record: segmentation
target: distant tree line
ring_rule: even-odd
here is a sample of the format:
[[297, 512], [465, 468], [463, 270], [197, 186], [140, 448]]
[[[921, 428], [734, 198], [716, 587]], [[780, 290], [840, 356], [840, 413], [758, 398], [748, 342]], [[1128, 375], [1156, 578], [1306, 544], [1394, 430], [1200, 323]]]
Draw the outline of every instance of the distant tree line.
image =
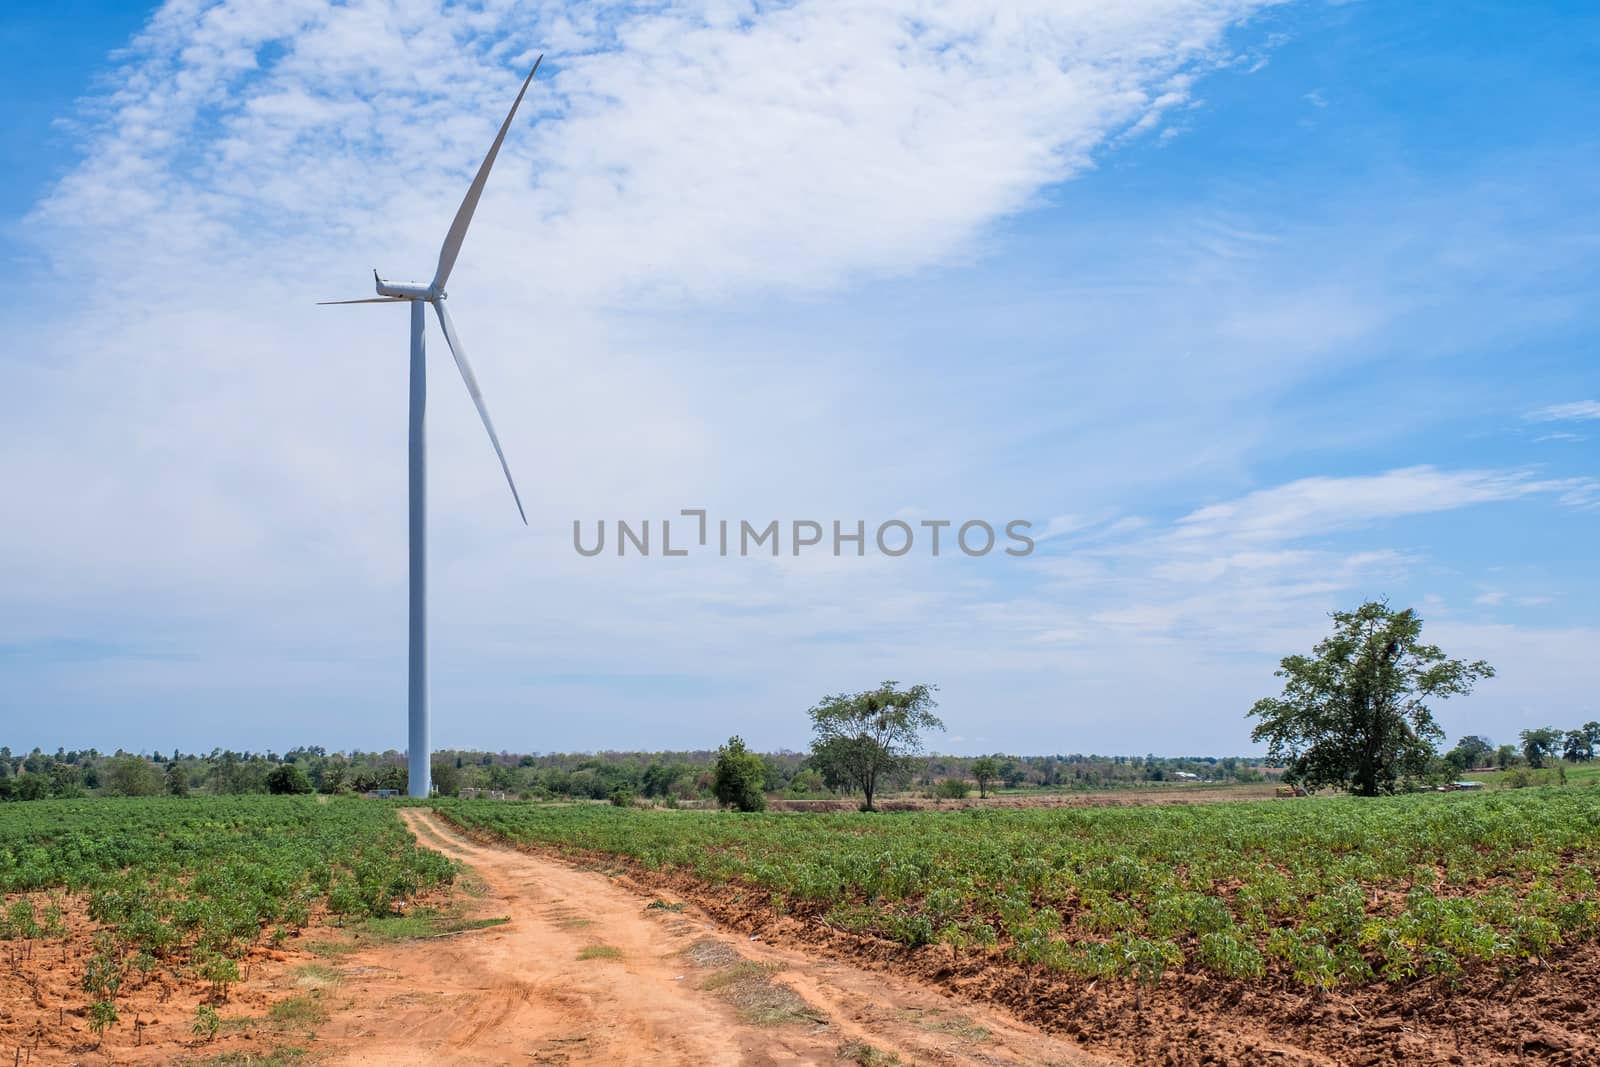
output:
[[[22, 755], [0, 746], [0, 801], [90, 796], [212, 795], [262, 793], [360, 793], [380, 789], [406, 790], [407, 764], [403, 752], [329, 751], [319, 746], [302, 746], [283, 751], [133, 752], [57, 749], [53, 754], [37, 749]], [[717, 749], [656, 752], [534, 753], [443, 751], [433, 755], [433, 781], [440, 794], [455, 795], [467, 789], [532, 799], [637, 797], [664, 803], [716, 799]], [[872, 783], [874, 793], [910, 789], [933, 794], [944, 781], [968, 782], [988, 793], [995, 789], [1106, 790], [1192, 778], [1224, 782], [1260, 781], [1268, 769], [1260, 760], [1247, 757], [1173, 757], [1085, 754], [950, 756], [906, 753], [884, 761]], [[847, 749], [842, 745], [812, 753], [783, 750], [763, 754], [742, 749], [743, 774], [759, 762], [762, 793], [790, 798], [863, 797], [863, 790], [836, 757]]]

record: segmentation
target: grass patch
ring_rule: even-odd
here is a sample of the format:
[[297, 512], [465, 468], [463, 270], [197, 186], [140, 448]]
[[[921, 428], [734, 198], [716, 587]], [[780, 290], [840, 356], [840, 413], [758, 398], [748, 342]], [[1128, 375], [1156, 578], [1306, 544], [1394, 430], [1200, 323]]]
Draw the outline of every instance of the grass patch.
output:
[[407, 914], [366, 919], [353, 929], [358, 946], [363, 942], [381, 944], [443, 936], [501, 925], [510, 922], [509, 916], [467, 919], [461, 916], [458, 911], [427, 908], [416, 908]]
[[338, 958], [358, 951], [360, 946], [354, 942], [344, 941], [317, 940], [308, 942], [304, 945], [305, 949], [315, 955], [327, 958]]
[[861, 1067], [908, 1067], [896, 1054], [883, 1051], [858, 1041], [845, 1044], [838, 1051], [838, 1058], [854, 1063]]
[[295, 1047], [283, 1047], [264, 1053], [245, 1051], [229, 1052], [206, 1058], [180, 1061], [183, 1067], [298, 1067], [309, 1062], [307, 1049]]
[[464, 869], [456, 878], [456, 884], [466, 895], [475, 899], [481, 899], [487, 896], [489, 891], [488, 884], [469, 869]]
[[724, 942], [709, 938], [694, 942], [682, 951], [689, 963], [698, 968], [715, 968], [726, 967], [739, 962], [742, 958], [736, 950]]
[[750, 961], [742, 960], [709, 976], [701, 982], [700, 988], [707, 991], [719, 991], [737, 983], [745, 981], [770, 979], [775, 967]]
[[929, 1028], [935, 1031], [976, 1041], [983, 1041], [990, 1037], [991, 1031], [987, 1028], [974, 1022], [966, 1017], [959, 1016], [940, 1023]]
[[577, 929], [593, 925], [592, 920], [581, 918], [566, 918], [558, 921], [557, 925], [564, 929]]
[[683, 911], [686, 905], [682, 902], [671, 903], [658, 899], [656, 899], [646, 906], [646, 910], [659, 910], [677, 913]]
[[777, 967], [742, 960], [710, 975], [700, 983], [700, 988], [718, 995], [732, 1002], [743, 1020], [756, 1025], [773, 1026], [799, 1022], [826, 1023], [826, 1017], [814, 1009], [786, 985], [774, 979]]
[[268, 1008], [267, 1019], [269, 1025], [278, 1029], [311, 1030], [328, 1019], [328, 1011], [314, 994], [298, 994], [273, 1004]]
[[323, 989], [336, 987], [342, 983], [342, 974], [335, 968], [322, 964], [307, 964], [295, 969], [296, 984], [302, 987], [312, 989]]
[[613, 946], [601, 944], [593, 944], [585, 947], [579, 951], [577, 959], [581, 961], [594, 959], [619, 960], [624, 956], [621, 950]]

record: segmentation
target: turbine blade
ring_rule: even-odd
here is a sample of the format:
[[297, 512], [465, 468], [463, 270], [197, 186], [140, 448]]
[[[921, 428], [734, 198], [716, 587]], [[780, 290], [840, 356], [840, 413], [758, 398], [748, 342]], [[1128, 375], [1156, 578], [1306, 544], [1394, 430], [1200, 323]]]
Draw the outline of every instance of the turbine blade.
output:
[[452, 270], [493, 164], [515, 114], [542, 60], [541, 54], [523, 84], [495, 139], [474, 178], [456, 214], [441, 248], [438, 264], [432, 287], [437, 291], [443, 288]]
[[493, 446], [523, 521], [527, 525], [526, 515], [499, 440], [492, 423], [476, 379], [442, 300], [431, 301], [438, 317], [448, 345]]
[[360, 304], [403, 302], [405, 298], [401, 297], [379, 297], [350, 300], [317, 302], [317, 306]]

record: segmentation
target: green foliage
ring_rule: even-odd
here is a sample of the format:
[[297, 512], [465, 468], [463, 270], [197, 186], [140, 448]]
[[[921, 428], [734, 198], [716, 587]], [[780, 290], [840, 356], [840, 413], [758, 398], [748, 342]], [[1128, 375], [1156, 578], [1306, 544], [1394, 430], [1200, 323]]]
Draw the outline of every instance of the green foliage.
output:
[[746, 813], [764, 810], [767, 804], [764, 793], [765, 769], [760, 756], [749, 751], [740, 737], [735, 736], [718, 749], [713, 771], [713, 793], [720, 804]]
[[1600, 747], [1600, 722], [1591, 721], [1576, 729], [1567, 731], [1564, 736], [1561, 755], [1563, 759], [1576, 763], [1588, 762], [1595, 759], [1596, 749]]
[[262, 939], [308, 926], [314, 905], [344, 892], [344, 902], [355, 915], [388, 915], [396, 903], [452, 880], [455, 865], [438, 853], [418, 847], [389, 806], [365, 801], [260, 796], [180, 799], [171, 797], [48, 801], [9, 808], [0, 824], [0, 893], [15, 897], [0, 924], [0, 937], [62, 936], [61, 908], [46, 902], [41, 926], [33, 894], [61, 888], [86, 897], [89, 918], [99, 925], [92, 952], [82, 960], [81, 985], [97, 1001], [113, 1002], [128, 973], [147, 973], [156, 967], [188, 971], [222, 997], [239, 976], [237, 961]]
[[934, 797], [941, 799], [964, 799], [968, 795], [969, 789], [967, 784], [964, 780], [952, 777], [942, 779], [936, 783], [934, 790]]
[[110, 999], [95, 1001], [90, 1009], [88, 1019], [90, 1029], [97, 1037], [103, 1035], [104, 1030], [118, 1022], [118, 1014], [114, 1003]]
[[296, 765], [285, 763], [274, 768], [266, 775], [266, 786], [269, 793], [276, 795], [304, 795], [314, 793], [314, 788], [309, 778], [303, 770]]
[[114, 758], [105, 771], [105, 785], [107, 792], [114, 796], [135, 797], [158, 795], [165, 790], [164, 781], [152, 763], [142, 757], [130, 755]]
[[463, 772], [455, 760], [435, 758], [431, 764], [431, 781], [435, 793], [440, 796], [457, 796], [463, 781]]
[[195, 1018], [191, 1027], [191, 1033], [197, 1036], [202, 1036], [208, 1041], [212, 1040], [220, 1029], [221, 1021], [219, 1014], [211, 1005], [202, 1002], [197, 1008]]
[[1261, 720], [1252, 731], [1252, 740], [1268, 742], [1270, 756], [1287, 764], [1285, 779], [1315, 789], [1333, 785], [1365, 797], [1391, 793], [1424, 776], [1443, 736], [1426, 701], [1470, 692], [1477, 680], [1493, 676], [1494, 670], [1483, 660], [1469, 664], [1447, 658], [1440, 648], [1420, 643], [1421, 619], [1410, 609], [1394, 612], [1383, 602], [1368, 602], [1353, 612], [1334, 612], [1334, 633], [1317, 644], [1311, 656], [1296, 655], [1284, 658], [1275, 676], [1286, 679], [1282, 696], [1259, 700], [1247, 714]]
[[877, 689], [855, 694], [839, 694], [825, 698], [809, 711], [813, 727], [812, 763], [830, 783], [848, 784], [863, 791], [866, 811], [871, 809], [881, 779], [909, 770], [912, 757], [922, 749], [921, 735], [926, 731], [944, 728], [941, 720], [933, 714], [935, 686], [917, 684], [900, 691], [895, 681], [886, 681]]
[[1479, 767], [1488, 766], [1494, 761], [1495, 747], [1486, 737], [1470, 735], [1460, 739], [1454, 747], [1444, 756], [1455, 773], [1460, 773]]
[[999, 763], [991, 756], [983, 756], [973, 761], [969, 768], [969, 772], [978, 784], [981, 798], [987, 797], [989, 787], [999, 776]]
[[1536, 770], [1544, 767], [1546, 762], [1559, 756], [1564, 736], [1561, 731], [1553, 727], [1547, 727], [1520, 731], [1519, 736], [1522, 754], [1529, 767]]
[[1177, 970], [1194, 970], [1238, 981], [1285, 980], [1314, 989], [1430, 976], [1454, 982], [1478, 967], [1515, 970], [1563, 945], [1600, 939], [1600, 789], [1554, 789], [1141, 808], [927, 810], [883, 818], [859, 813], [771, 814], [733, 820], [692, 813], [461, 801], [440, 804], [439, 812], [468, 829], [583, 854], [613, 854], [770, 900], [780, 912], [914, 947], [937, 943], [965, 952], [998, 950], [1021, 962], [1087, 977], [1120, 977], [1150, 984]]

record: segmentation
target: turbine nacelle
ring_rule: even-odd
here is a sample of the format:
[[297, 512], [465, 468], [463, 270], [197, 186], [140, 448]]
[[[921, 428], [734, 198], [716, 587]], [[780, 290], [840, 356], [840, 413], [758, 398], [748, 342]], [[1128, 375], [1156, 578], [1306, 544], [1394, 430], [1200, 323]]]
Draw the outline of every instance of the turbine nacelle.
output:
[[374, 270], [374, 275], [376, 290], [380, 296], [396, 299], [431, 302], [444, 299], [446, 295], [443, 290], [432, 285], [400, 284], [384, 281]]

